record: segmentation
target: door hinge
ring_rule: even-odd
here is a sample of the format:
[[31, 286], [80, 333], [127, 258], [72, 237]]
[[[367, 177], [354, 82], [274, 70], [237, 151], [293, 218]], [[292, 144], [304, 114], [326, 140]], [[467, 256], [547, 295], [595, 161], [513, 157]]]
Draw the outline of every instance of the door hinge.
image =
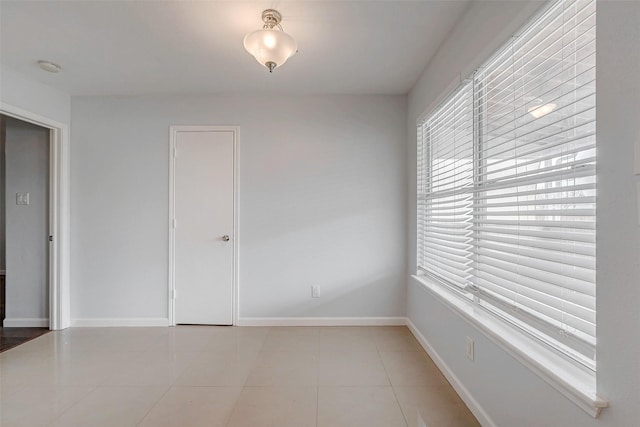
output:
[[178, 220], [174, 219], [172, 221], [172, 228], [175, 229], [177, 228], [177, 221]]
[[176, 299], [176, 293], [177, 295], [176, 289], [173, 289], [172, 292], [172, 299]]
[[51, 242], [53, 242], [53, 236], [51, 235], [48, 236], [48, 241]]
[[178, 146], [174, 147], [173, 152], [173, 157], [176, 158], [177, 158], [177, 147]]

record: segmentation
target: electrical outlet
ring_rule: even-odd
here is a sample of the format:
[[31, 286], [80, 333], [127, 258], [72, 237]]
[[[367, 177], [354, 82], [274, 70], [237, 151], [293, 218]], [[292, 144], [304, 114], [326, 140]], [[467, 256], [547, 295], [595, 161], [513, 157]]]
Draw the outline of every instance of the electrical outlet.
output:
[[472, 361], [474, 360], [474, 342], [472, 338], [468, 337], [466, 337], [466, 353], [468, 358]]
[[312, 288], [312, 298], [320, 298], [320, 286], [318, 285], [313, 285]]

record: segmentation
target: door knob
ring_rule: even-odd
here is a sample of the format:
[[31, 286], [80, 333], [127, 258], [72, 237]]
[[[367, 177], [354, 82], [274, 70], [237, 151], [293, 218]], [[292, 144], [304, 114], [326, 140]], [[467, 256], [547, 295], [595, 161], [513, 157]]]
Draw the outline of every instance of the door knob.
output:
[[229, 235], [224, 235], [223, 237], [222, 235], [222, 240], [225, 241], [225, 242], [230, 240], [230, 239]]

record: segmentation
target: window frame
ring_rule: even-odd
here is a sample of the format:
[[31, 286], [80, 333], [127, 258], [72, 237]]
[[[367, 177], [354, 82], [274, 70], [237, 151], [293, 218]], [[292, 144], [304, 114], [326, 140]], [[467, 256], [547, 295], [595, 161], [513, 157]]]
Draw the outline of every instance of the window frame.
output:
[[[471, 286], [461, 289], [420, 267], [416, 262], [416, 273], [412, 277], [426, 289], [511, 354], [596, 418], [602, 409], [608, 405], [607, 401], [597, 396], [595, 384], [595, 366], [582, 366], [573, 358], [543, 340], [538, 340], [521, 330], [511, 322], [506, 322], [494, 314], [488, 315], [486, 309], [481, 306], [478, 293]], [[482, 100], [476, 97], [476, 70], [469, 79], [464, 80], [441, 102], [422, 116], [417, 122], [417, 133], [418, 163], [428, 161], [432, 151], [426, 135], [430, 130], [424, 126], [431, 114], [457, 96], [458, 92], [471, 81], [473, 100], [473, 179], [474, 185], [472, 191], [475, 205], [483, 184], [475, 179], [486, 175], [482, 173], [485, 166], [485, 160], [482, 156], [482, 122], [484, 118]], [[424, 178], [422, 169], [425, 164], [417, 164], [417, 232], [420, 233], [421, 198], [428, 193], [433, 177]], [[521, 31], [518, 35], [524, 33], [553, 7], [556, 2], [549, 2]], [[497, 51], [494, 57], [501, 55], [517, 35]], [[420, 236], [417, 234], [417, 262], [421, 257]], [[482, 208], [474, 207], [473, 218], [482, 216]]]

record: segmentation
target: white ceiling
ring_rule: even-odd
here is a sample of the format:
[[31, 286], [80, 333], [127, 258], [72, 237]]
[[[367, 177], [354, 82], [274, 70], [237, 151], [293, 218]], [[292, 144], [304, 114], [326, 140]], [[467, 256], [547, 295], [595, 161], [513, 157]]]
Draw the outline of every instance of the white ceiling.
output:
[[[30, 78], [55, 87], [73, 95], [109, 95], [284, 92], [291, 93], [406, 94], [468, 4], [468, 0], [360, 1], [186, 1], [100, 1], [92, 0], [70, 1], [24, 1], [0, 1], [1, 64]], [[284, 30], [298, 40], [299, 52], [271, 75], [244, 50], [242, 42], [245, 33], [261, 28], [261, 11], [267, 8], [276, 8], [282, 13]], [[64, 70], [58, 74], [50, 74], [39, 69], [36, 62], [41, 59], [58, 63]]]

